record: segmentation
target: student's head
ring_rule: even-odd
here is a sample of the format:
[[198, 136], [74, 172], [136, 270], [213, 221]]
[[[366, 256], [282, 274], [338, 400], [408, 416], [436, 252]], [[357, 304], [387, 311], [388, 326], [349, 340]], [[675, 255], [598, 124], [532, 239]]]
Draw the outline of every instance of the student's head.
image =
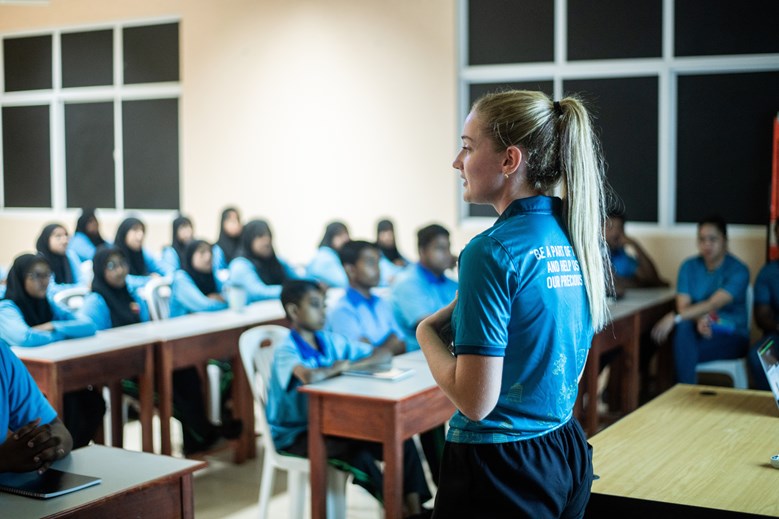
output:
[[15, 259], [8, 275], [5, 298], [18, 302], [22, 301], [28, 297], [39, 300], [46, 299], [47, 291], [52, 274], [52, 272], [47, 261], [43, 256], [30, 254], [22, 254]]
[[126, 279], [129, 272], [129, 264], [127, 259], [122, 250], [116, 247], [111, 246], [107, 247], [99, 247], [95, 253], [93, 260], [93, 284], [99, 284], [103, 282], [111, 288], [118, 289], [126, 286]]
[[174, 245], [185, 245], [193, 239], [194, 231], [191, 219], [185, 216], [181, 215], [172, 220], [172, 242]]
[[345, 243], [349, 242], [350, 238], [349, 232], [347, 226], [343, 223], [339, 221], [334, 221], [327, 225], [322, 239], [320, 243], [320, 247], [324, 246], [329, 247], [337, 251], [339, 251]]
[[269, 224], [264, 220], [252, 220], [244, 226], [241, 239], [243, 251], [255, 257], [266, 259], [273, 257], [274, 253], [272, 241], [272, 233]]
[[450, 249], [450, 242], [448, 230], [442, 226], [437, 224], [431, 224], [420, 229], [417, 234], [419, 260], [421, 264], [434, 273], [440, 275], [452, 266], [452, 257]]
[[99, 234], [99, 224], [95, 214], [95, 210], [90, 208], [83, 208], [81, 214], [77, 220], [76, 229], [77, 232], [81, 232], [88, 236], [93, 236]]
[[234, 207], [228, 207], [223, 210], [221, 215], [220, 234], [223, 233], [230, 237], [235, 238], [240, 236], [242, 231], [242, 225], [239, 210]]
[[622, 246], [624, 237], [624, 232], [625, 216], [624, 212], [614, 210], [609, 212], [604, 224], [604, 234], [606, 242], [610, 250], [617, 250]]
[[380, 272], [379, 265], [380, 253], [376, 245], [362, 240], [354, 240], [346, 243], [342, 246], [339, 252], [339, 256], [342, 264], [348, 276], [351, 285], [356, 288], [367, 289], [378, 286], [380, 279]]
[[312, 331], [321, 330], [325, 324], [325, 295], [316, 281], [303, 279], [285, 281], [282, 287], [280, 298], [287, 317], [296, 328]]
[[212, 272], [212, 246], [208, 241], [196, 239], [189, 242], [184, 249], [184, 256], [182, 264], [182, 268], [188, 270], [188, 265], [193, 270], [200, 273], [207, 274]]
[[36, 247], [38, 251], [45, 254], [49, 253], [59, 255], [65, 255], [69, 241], [69, 236], [67, 231], [63, 225], [56, 223], [52, 223], [44, 227], [36, 243]]
[[465, 121], [462, 136], [463, 146], [453, 163], [464, 182], [464, 199], [469, 202], [491, 205], [501, 214], [514, 199], [543, 194], [552, 194], [555, 187], [560, 184], [569, 235], [581, 266], [595, 330], [602, 328], [608, 320], [607, 281], [610, 267], [602, 232], [605, 209], [603, 166], [598, 143], [586, 109], [578, 99], [568, 96], [555, 103], [543, 92], [512, 90], [487, 94], [477, 99]]
[[393, 222], [388, 219], [383, 219], [378, 222], [377, 227], [377, 244], [383, 248], [390, 248], [395, 246], [396, 242]]
[[720, 215], [712, 215], [702, 219], [698, 222], [697, 233], [697, 244], [699, 252], [706, 263], [712, 264], [717, 263], [724, 257], [727, 252], [727, 226], [725, 221]]
[[114, 243], [122, 247], [127, 247], [129, 250], [138, 252], [142, 250], [145, 233], [145, 225], [140, 219], [133, 217], [129, 217], [124, 220], [117, 229], [116, 238]]

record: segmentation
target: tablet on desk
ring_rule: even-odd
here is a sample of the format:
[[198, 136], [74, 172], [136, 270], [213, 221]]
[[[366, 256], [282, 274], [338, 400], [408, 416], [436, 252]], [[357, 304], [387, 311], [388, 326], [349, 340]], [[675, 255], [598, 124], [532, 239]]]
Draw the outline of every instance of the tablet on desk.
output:
[[101, 478], [67, 472], [51, 468], [40, 474], [35, 471], [20, 473], [0, 473], [0, 491], [41, 499], [46, 499], [77, 491], [101, 483]]
[[406, 378], [414, 374], [414, 368], [406, 368], [379, 366], [374, 366], [357, 369], [346, 370], [342, 372], [343, 375], [352, 376], [365, 377], [383, 380], [398, 380]]

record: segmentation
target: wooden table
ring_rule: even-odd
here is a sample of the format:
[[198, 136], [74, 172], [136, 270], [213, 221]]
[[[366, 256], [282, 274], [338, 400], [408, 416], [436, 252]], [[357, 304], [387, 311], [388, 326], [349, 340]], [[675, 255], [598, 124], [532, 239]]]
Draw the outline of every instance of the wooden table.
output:
[[0, 516], [12, 518], [106, 518], [119, 519], [141, 517], [154, 517], [170, 519], [194, 517], [193, 485], [192, 473], [207, 466], [205, 462], [180, 459], [95, 445], [75, 450], [67, 457], [54, 463], [52, 467], [65, 471], [100, 477], [103, 481], [95, 486], [54, 498], [42, 500], [0, 492]]
[[23, 362], [32, 375], [38, 386], [61, 417], [64, 411], [63, 397], [68, 391], [80, 390], [90, 386], [109, 385], [111, 398], [112, 445], [121, 447], [123, 441], [121, 407], [122, 397], [121, 380], [138, 377], [139, 383], [140, 419], [142, 427], [142, 449], [148, 452], [153, 452], [152, 430], [154, 369], [153, 364], [153, 346], [156, 341], [122, 328], [100, 331], [90, 337], [60, 341], [42, 347], [12, 347], [13, 351]]
[[403, 461], [403, 442], [414, 435], [428, 430], [449, 420], [455, 408], [434, 381], [421, 350], [394, 357], [394, 366], [414, 368], [415, 372], [412, 377], [396, 381], [386, 381], [355, 377], [342, 376], [298, 388], [309, 396], [309, 455], [311, 466], [311, 483], [312, 517], [324, 519], [326, 515], [326, 459], [324, 435], [332, 435], [383, 443], [384, 461], [384, 489], [385, 516], [389, 519], [402, 517]]
[[770, 456], [779, 453], [779, 410], [770, 392], [679, 384], [613, 425], [592, 437], [594, 471], [599, 477], [593, 484], [587, 517], [676, 518], [779, 517], [779, 471], [770, 466]]
[[[597, 391], [597, 381], [600, 370], [601, 355], [615, 349], [621, 349], [622, 353], [617, 359], [614, 374], [620, 377], [620, 412], [623, 416], [638, 408], [640, 381], [639, 368], [641, 335], [649, 330], [659, 318], [673, 308], [675, 293], [672, 289], [664, 288], [651, 289], [628, 289], [624, 298], [610, 304], [612, 320], [609, 326], [594, 336], [581, 384], [576, 408], [583, 409], [582, 425], [588, 436], [595, 434], [598, 428]], [[583, 396], [588, 394], [587, 405], [583, 406]]]

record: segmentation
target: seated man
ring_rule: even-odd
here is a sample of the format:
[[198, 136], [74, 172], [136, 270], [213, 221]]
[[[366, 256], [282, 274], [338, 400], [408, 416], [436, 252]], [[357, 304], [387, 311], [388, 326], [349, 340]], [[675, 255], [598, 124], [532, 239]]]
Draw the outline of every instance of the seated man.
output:
[[670, 283], [660, 278], [654, 263], [644, 249], [639, 245], [637, 241], [625, 234], [624, 228], [625, 222], [625, 214], [620, 211], [611, 211], [608, 215], [604, 225], [605, 239], [609, 248], [614, 275], [614, 279], [617, 296], [621, 296], [626, 288], [639, 287], [666, 287]]
[[[756, 279], [754, 287], [754, 320], [763, 333], [763, 338], [751, 348], [748, 357], [748, 361], [752, 379], [752, 385], [753, 389], [770, 390], [769, 385], [757, 354], [757, 347], [762, 344], [764, 339], [768, 337], [774, 337], [774, 352], [779, 355], [779, 259], [769, 262], [761, 268]], [[774, 234], [779, 244], [779, 220], [774, 223]]]

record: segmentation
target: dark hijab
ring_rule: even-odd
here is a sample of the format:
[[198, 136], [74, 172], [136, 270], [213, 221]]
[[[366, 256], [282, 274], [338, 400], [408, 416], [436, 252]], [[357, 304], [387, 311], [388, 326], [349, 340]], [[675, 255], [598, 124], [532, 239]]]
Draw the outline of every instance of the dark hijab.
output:
[[283, 283], [287, 277], [285, 269], [277, 257], [271, 245], [271, 255], [267, 258], [263, 258], [254, 254], [251, 246], [255, 238], [267, 235], [272, 239], [272, 234], [268, 223], [263, 220], [253, 220], [245, 225], [241, 237], [241, 255], [251, 261], [260, 279], [267, 285], [279, 285]]
[[94, 246], [97, 247], [106, 243], [100, 234], [99, 229], [93, 233], [90, 233], [87, 229], [88, 223], [92, 220], [96, 221], [95, 210], [86, 208], [82, 210], [81, 217], [78, 218], [76, 226], [76, 232], [80, 232], [87, 236]]
[[61, 224], [52, 223], [44, 227], [37, 241], [36, 246], [37, 251], [46, 259], [52, 271], [55, 283], [63, 284], [68, 283], [73, 283], [74, 279], [70, 264], [66, 255], [54, 253], [49, 247], [49, 240], [54, 231], [59, 228], [65, 229]]
[[113, 327], [123, 326], [140, 322], [139, 310], [136, 302], [129, 292], [126, 285], [120, 288], [111, 287], [106, 280], [105, 273], [108, 263], [112, 257], [116, 260], [127, 261], [123, 251], [116, 246], [98, 247], [93, 259], [93, 268], [94, 276], [92, 282], [92, 291], [102, 296], [108, 307]]
[[126, 243], [126, 237], [129, 231], [134, 227], [139, 226], [145, 231], [145, 226], [142, 221], [137, 218], [129, 217], [124, 220], [120, 225], [117, 230], [114, 242], [114, 246], [122, 251], [129, 264], [129, 274], [134, 275], [149, 275], [145, 262], [142, 249], [138, 251], [134, 251], [129, 248]]
[[185, 246], [181, 263], [181, 267], [193, 280], [200, 291], [206, 296], [218, 292], [215, 278], [211, 269], [208, 273], [203, 273], [198, 271], [193, 267], [192, 262], [193, 255], [200, 246], [204, 244], [210, 248], [211, 246], [207, 241], [195, 239], [191, 241]]
[[348, 232], [347, 226], [343, 222], [335, 221], [328, 224], [325, 231], [324, 235], [320, 243], [319, 247], [325, 246], [333, 248], [332, 243], [334, 238], [341, 233]]
[[229, 263], [232, 259], [236, 257], [241, 243], [241, 235], [234, 237], [229, 236], [224, 229], [224, 223], [227, 219], [230, 213], [234, 213], [239, 214], [238, 210], [233, 207], [228, 207], [223, 210], [221, 215], [219, 236], [216, 244], [220, 246], [224, 253], [226, 262]]
[[399, 252], [395, 241], [389, 246], [385, 246], [380, 243], [378, 239], [379, 232], [388, 231], [393, 231], [394, 236], [394, 224], [389, 220], [385, 220], [378, 221], [377, 230], [377, 237], [376, 246], [387, 259], [393, 263], [397, 260], [404, 260], [404, 259]]
[[49, 266], [45, 258], [41, 255], [23, 254], [16, 258], [9, 272], [7, 279], [7, 287], [5, 298], [14, 302], [20, 310], [25, 321], [30, 327], [49, 322], [53, 320], [53, 311], [47, 298], [37, 299], [29, 295], [25, 289], [25, 279], [35, 265], [41, 263]]
[[177, 235], [179, 229], [184, 226], [192, 227], [192, 222], [190, 218], [181, 215], [174, 219], [172, 226], [172, 247], [177, 253], [180, 263], [183, 259], [183, 255], [186, 243], [180, 240]]

